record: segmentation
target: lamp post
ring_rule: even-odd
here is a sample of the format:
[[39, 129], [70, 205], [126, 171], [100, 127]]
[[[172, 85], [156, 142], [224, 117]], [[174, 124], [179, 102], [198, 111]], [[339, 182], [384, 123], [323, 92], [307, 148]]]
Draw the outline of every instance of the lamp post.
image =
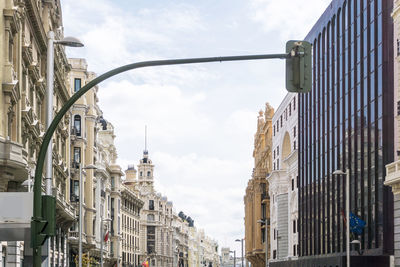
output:
[[236, 267], [236, 250], [234, 250], [232, 251], [229, 252], [234, 254], [234, 267]]
[[84, 167], [83, 168], [81, 163], [79, 163], [79, 263], [78, 267], [82, 267], [82, 242], [83, 222], [83, 181], [82, 170], [91, 169], [97, 169], [97, 167], [93, 165], [89, 165]]
[[[47, 87], [46, 94], [46, 129], [48, 129], [50, 125], [53, 120], [53, 103], [54, 81], [54, 44], [72, 47], [82, 47], [84, 44], [74, 37], [66, 37], [61, 40], [55, 40], [54, 32], [49, 30], [48, 35], [47, 60], [47, 76], [46, 83]], [[45, 189], [46, 195], [52, 195], [52, 145], [50, 144], [47, 148], [46, 168]]]
[[100, 256], [100, 267], [103, 267], [103, 244], [104, 238], [103, 227], [103, 223], [106, 222], [110, 222], [113, 220], [109, 218], [103, 219], [102, 217], [101, 219], [100, 231], [101, 239]]
[[241, 267], [244, 267], [244, 262], [243, 247], [243, 243], [244, 239], [236, 239], [235, 242], [241, 242]]
[[350, 267], [350, 171], [348, 168], [345, 173], [341, 170], [337, 170], [332, 173], [332, 175], [346, 175], [346, 205], [345, 203], [346, 209], [346, 263], [347, 261], [346, 267]]
[[265, 224], [265, 232], [264, 236], [265, 248], [265, 257], [266, 267], [269, 267], [268, 254], [268, 229], [269, 221], [266, 219], [261, 219], [257, 221], [257, 223], [264, 224]]

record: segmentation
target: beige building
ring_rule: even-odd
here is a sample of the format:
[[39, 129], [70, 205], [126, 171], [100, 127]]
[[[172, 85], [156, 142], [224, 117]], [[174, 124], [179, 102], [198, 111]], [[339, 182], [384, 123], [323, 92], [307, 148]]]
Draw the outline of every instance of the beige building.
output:
[[144, 202], [139, 198], [139, 192], [136, 187], [136, 175], [137, 171], [135, 170], [134, 165], [130, 165], [126, 171], [126, 178], [122, 190], [122, 237], [123, 235], [122, 248], [123, 253], [122, 256], [122, 266], [136, 266], [142, 264], [139, 260], [140, 254], [140, 211], [143, 206]]
[[260, 220], [268, 221], [270, 217], [269, 212], [270, 199], [268, 193], [268, 184], [266, 178], [268, 174], [272, 171], [272, 153], [271, 149], [272, 145], [272, 119], [274, 112], [273, 108], [267, 103], [264, 111], [259, 112], [257, 124], [257, 131], [255, 135], [253, 156], [255, 161], [252, 177], [249, 181], [246, 190], [246, 194], [244, 198], [245, 210], [245, 253], [246, 259], [250, 262], [252, 266], [259, 267], [265, 266], [265, 232], [266, 227], [265, 223], [259, 223]]
[[200, 243], [197, 230], [196, 227], [190, 227], [189, 230], [189, 241], [188, 262], [188, 266], [191, 267], [196, 267], [200, 266], [200, 254], [199, 256], [200, 250]]
[[[94, 165], [96, 169], [87, 169], [82, 171], [84, 191], [83, 252], [94, 262], [100, 262], [101, 243], [105, 234], [109, 232], [109, 242], [103, 242], [103, 260], [106, 267], [121, 263], [122, 259], [121, 232], [121, 192], [123, 171], [116, 163], [117, 155], [114, 143], [115, 136], [113, 126], [102, 117], [102, 113], [97, 104], [97, 86], [88, 92], [73, 105], [70, 111], [70, 115], [72, 119], [70, 136], [72, 153], [70, 199], [78, 206], [79, 196], [79, 163], [83, 168]], [[87, 65], [85, 59], [69, 59], [72, 69], [69, 75], [72, 93], [77, 91], [96, 76], [93, 72], [87, 72]], [[78, 252], [78, 216], [69, 234], [69, 241], [71, 264], [76, 264]], [[103, 233], [100, 232], [103, 227]]]
[[[34, 172], [39, 148], [45, 128], [46, 110], [46, 71], [47, 33], [53, 30], [57, 39], [63, 38], [61, 9], [60, 1], [23, 1], [1, 0], [0, 5], [1, 14], [0, 19], [0, 80], [1, 84], [0, 101], [0, 192], [27, 191], [26, 187], [22, 186], [22, 182], [32, 177]], [[74, 210], [69, 201], [70, 166], [69, 143], [69, 116], [65, 116], [55, 132], [53, 143], [53, 178], [54, 194], [57, 198], [57, 236], [51, 239], [49, 243], [51, 257], [47, 263], [53, 263], [59, 266], [65, 266], [68, 260], [67, 246], [65, 241], [67, 231], [74, 218]], [[63, 47], [55, 45], [55, 72], [53, 110], [56, 113], [70, 96], [67, 75], [70, 68]], [[0, 265], [15, 266], [20, 266], [23, 259], [28, 265], [31, 260], [29, 249], [23, 251], [23, 243], [18, 241], [0, 243]]]

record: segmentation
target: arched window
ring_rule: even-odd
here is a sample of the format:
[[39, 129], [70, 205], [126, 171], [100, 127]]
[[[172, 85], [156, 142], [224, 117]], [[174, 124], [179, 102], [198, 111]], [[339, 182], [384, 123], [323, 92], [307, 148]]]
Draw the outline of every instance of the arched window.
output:
[[147, 173], [148, 178], [149, 176], [150, 178], [151, 173], [149, 170]]
[[77, 136], [81, 136], [81, 116], [79, 115], [75, 115], [74, 118], [74, 127], [73, 125], [75, 133]]

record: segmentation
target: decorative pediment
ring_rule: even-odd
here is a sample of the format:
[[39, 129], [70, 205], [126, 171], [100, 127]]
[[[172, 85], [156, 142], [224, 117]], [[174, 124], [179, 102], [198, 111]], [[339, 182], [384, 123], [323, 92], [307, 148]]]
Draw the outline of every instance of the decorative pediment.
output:
[[40, 74], [39, 70], [38, 63], [37, 61], [32, 61], [32, 62], [28, 67], [29, 72], [32, 77], [33, 80], [36, 81], [40, 79]]
[[14, 79], [10, 82], [6, 82], [2, 84], [3, 93], [10, 96], [12, 104], [13, 103], [17, 103], [21, 96], [20, 93], [18, 80]]

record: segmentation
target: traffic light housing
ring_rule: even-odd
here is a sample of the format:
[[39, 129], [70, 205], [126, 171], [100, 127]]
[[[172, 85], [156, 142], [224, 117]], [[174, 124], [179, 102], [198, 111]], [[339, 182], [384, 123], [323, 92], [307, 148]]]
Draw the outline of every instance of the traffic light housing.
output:
[[312, 83], [312, 67], [311, 60], [312, 56], [311, 45], [308, 41], [297, 41], [291, 40], [286, 43], [286, 51], [287, 55], [286, 62], [286, 87], [287, 91], [291, 92], [300, 93], [306, 93], [311, 91]]
[[42, 218], [33, 218], [31, 222], [31, 230], [33, 234], [32, 236], [31, 245], [32, 248], [36, 248], [44, 244], [47, 238], [51, 236], [55, 236], [56, 232], [56, 200], [54, 196], [44, 195], [42, 197]]

